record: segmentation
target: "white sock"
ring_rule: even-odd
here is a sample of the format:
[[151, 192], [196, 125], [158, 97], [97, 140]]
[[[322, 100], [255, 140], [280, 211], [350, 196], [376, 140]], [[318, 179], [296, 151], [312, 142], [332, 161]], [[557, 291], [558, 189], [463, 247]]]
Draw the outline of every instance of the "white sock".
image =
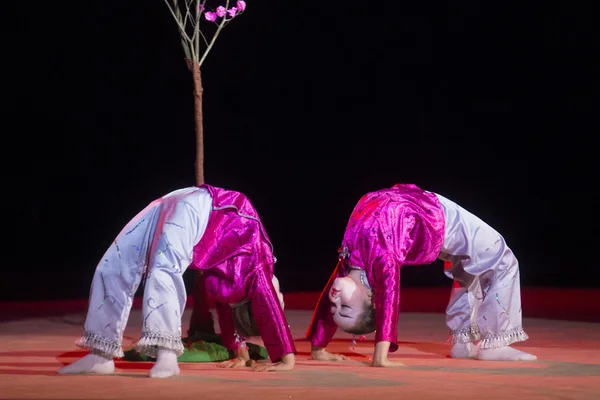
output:
[[478, 360], [493, 361], [530, 361], [538, 359], [536, 356], [513, 348], [509, 346], [505, 346], [500, 348], [488, 349], [480, 349], [477, 353], [476, 357]]
[[75, 362], [60, 369], [57, 373], [62, 374], [82, 374], [86, 373], [101, 374], [113, 374], [115, 367], [114, 362], [111, 356], [98, 352], [92, 352]]
[[173, 376], [176, 376], [180, 374], [180, 370], [178, 366], [177, 357], [176, 353], [172, 350], [164, 348], [159, 347], [157, 355], [157, 359], [155, 364], [149, 372], [149, 376], [152, 378], [165, 378]]
[[466, 343], [458, 343], [454, 344], [449, 355], [453, 358], [474, 358], [477, 353], [477, 347], [473, 343], [470, 342]]

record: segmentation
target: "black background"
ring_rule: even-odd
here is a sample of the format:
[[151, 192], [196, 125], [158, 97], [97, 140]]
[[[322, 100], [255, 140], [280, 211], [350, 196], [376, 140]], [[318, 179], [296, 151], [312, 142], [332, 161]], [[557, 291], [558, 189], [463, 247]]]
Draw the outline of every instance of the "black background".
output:
[[[225, 28], [202, 68], [204, 82], [206, 182], [246, 193], [255, 205], [274, 243], [283, 291], [320, 291], [335, 265], [336, 253], [348, 216], [362, 194], [398, 183], [412, 183], [447, 196], [495, 227], [520, 259], [522, 286], [598, 287], [597, 246], [599, 240], [597, 151], [593, 142], [598, 130], [592, 120], [593, 95], [597, 88], [591, 62], [598, 49], [592, 43], [591, 5], [510, 2], [448, 1], [327, 3], [249, 0], [247, 11]], [[162, 0], [108, 0], [101, 2], [23, 2], [10, 11], [4, 34], [3, 213], [5, 233], [0, 300], [86, 298], [95, 266], [120, 229], [150, 201], [174, 189], [194, 184], [194, 137], [192, 81], [185, 64], [176, 26]], [[403, 286], [449, 286], [438, 261], [434, 265], [403, 268]]]

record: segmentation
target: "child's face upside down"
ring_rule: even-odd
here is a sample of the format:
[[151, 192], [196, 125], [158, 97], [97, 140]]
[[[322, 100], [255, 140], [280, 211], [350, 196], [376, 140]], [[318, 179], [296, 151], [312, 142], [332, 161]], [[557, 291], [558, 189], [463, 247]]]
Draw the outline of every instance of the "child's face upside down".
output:
[[348, 276], [335, 279], [329, 293], [329, 298], [331, 302], [331, 312], [335, 323], [343, 330], [351, 330], [357, 325], [359, 317], [363, 313], [366, 304], [368, 304], [370, 296], [370, 291], [361, 283], [359, 274], [350, 273]]

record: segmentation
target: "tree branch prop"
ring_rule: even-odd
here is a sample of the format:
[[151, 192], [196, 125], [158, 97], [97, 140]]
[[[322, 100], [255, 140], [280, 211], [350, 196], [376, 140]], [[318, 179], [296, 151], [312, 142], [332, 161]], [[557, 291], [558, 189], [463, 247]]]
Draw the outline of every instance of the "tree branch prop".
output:
[[[237, 0], [234, 6], [229, 6], [233, 4], [233, 0], [221, 0], [221, 5], [210, 11], [207, 5], [208, 0], [163, 0], [176, 23], [179, 31], [182, 45], [185, 55], [188, 60], [188, 66], [196, 63], [201, 66], [216, 42], [216, 40], [224, 27], [235, 18], [244, 13], [247, 3], [243, 0]], [[201, 21], [212, 23], [206, 27], [204, 33], [201, 27]], [[210, 30], [210, 34], [206, 32]]]

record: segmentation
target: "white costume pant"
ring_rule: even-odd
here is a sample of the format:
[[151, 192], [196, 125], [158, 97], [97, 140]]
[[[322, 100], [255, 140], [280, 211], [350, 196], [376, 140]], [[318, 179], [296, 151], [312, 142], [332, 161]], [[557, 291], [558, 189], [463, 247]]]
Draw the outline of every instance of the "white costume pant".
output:
[[211, 196], [206, 189], [192, 187], [174, 191], [150, 204], [128, 223], [113, 242], [98, 265], [92, 283], [84, 335], [76, 345], [117, 357], [123, 357], [122, 340], [135, 293], [144, 274], [146, 274], [143, 302], [143, 321], [142, 336], [135, 346], [140, 353], [155, 356], [157, 346], [168, 348], [180, 355], [184, 350], [181, 338], [181, 319], [186, 301], [186, 292], [182, 275], [191, 263], [193, 247], [199, 242], [206, 228], [212, 205]]
[[439, 258], [453, 264], [444, 273], [455, 281], [446, 313], [447, 324], [450, 330], [452, 343], [464, 343], [480, 340], [479, 347], [483, 349], [502, 347], [528, 338], [522, 327], [522, 318], [519, 269], [518, 262], [500, 234], [480, 219], [450, 200], [436, 194], [440, 201], [444, 210], [446, 227], [443, 245]]

